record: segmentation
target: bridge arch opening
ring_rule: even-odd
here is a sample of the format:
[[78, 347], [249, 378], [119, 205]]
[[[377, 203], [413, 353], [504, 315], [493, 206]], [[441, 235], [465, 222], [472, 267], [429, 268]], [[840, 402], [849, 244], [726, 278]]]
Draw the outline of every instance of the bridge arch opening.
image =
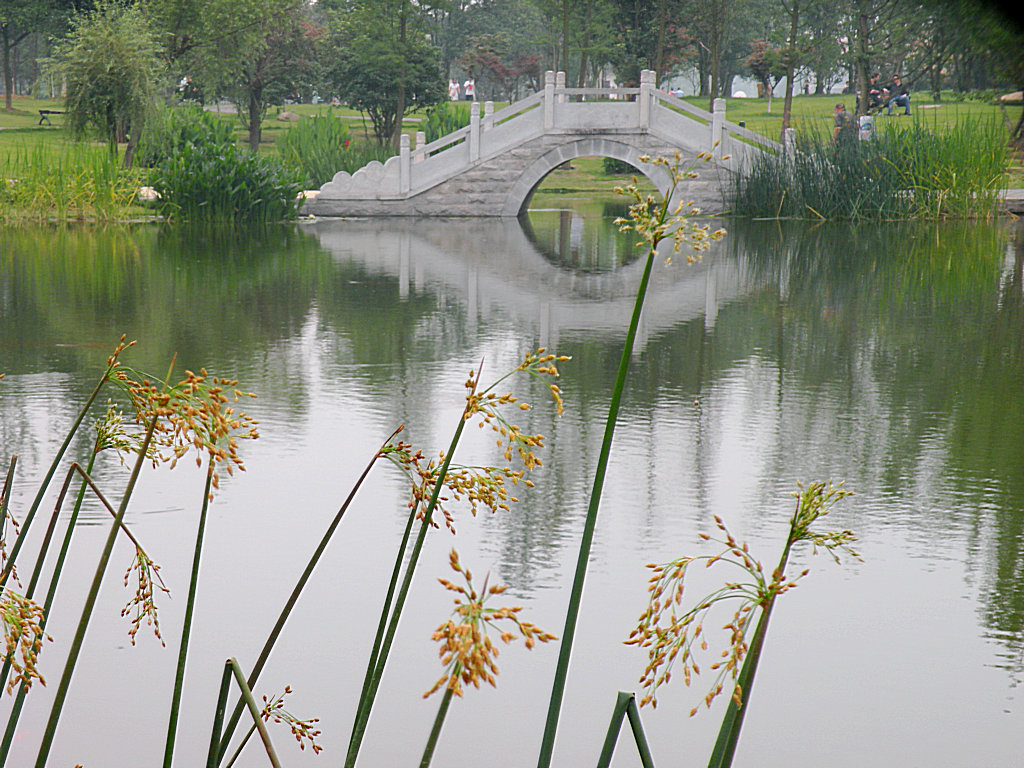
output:
[[664, 167], [641, 162], [640, 158], [644, 153], [629, 144], [603, 138], [588, 138], [565, 143], [550, 150], [530, 164], [523, 172], [506, 197], [502, 212], [502, 216], [519, 216], [525, 214], [534, 193], [548, 174], [564, 163], [578, 158], [591, 156], [608, 157], [631, 165], [652, 183], [659, 193], [664, 194], [668, 191], [671, 182], [669, 174]]

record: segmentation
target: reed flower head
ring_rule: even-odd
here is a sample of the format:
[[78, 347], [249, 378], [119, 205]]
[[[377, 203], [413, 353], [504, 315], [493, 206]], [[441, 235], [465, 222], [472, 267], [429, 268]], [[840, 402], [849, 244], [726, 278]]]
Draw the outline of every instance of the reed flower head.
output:
[[121, 611], [121, 617], [131, 616], [131, 624], [129, 635], [131, 644], [135, 645], [137, 632], [144, 623], [152, 627], [155, 635], [160, 641], [162, 645], [166, 645], [161, 635], [155, 595], [158, 591], [169, 595], [169, 590], [160, 577], [160, 566], [151, 560], [137, 543], [134, 557], [124, 576], [124, 585], [127, 587], [134, 573], [136, 578], [136, 589], [133, 596]]
[[[713, 159], [709, 153], [699, 153], [696, 164], [683, 167], [681, 155], [677, 150], [673, 158], [641, 156], [639, 161], [666, 168], [670, 177], [670, 186], [664, 198], [643, 194], [638, 187], [638, 179], [634, 176], [631, 184], [624, 188], [616, 187], [616, 192], [633, 198], [634, 202], [630, 205], [628, 216], [615, 219], [620, 231], [635, 231], [640, 238], [638, 245], [655, 250], [663, 240], [671, 239], [673, 253], [680, 253], [684, 245], [691, 246], [686, 256], [688, 263], [695, 263], [712, 242], [725, 236], [725, 230], [720, 228], [712, 231], [709, 225], [696, 223], [690, 219], [702, 213], [693, 201], [680, 201], [675, 208], [670, 210], [671, 201], [680, 183], [698, 177], [696, 170], [698, 166]], [[672, 261], [670, 255], [665, 263]]]
[[32, 600], [8, 588], [4, 588], [0, 601], [0, 617], [3, 623], [5, 655], [11, 664], [12, 674], [7, 683], [8, 694], [18, 686], [24, 686], [26, 692], [36, 680], [45, 686], [45, 681], [37, 666], [44, 639], [52, 641], [50, 637], [43, 632], [42, 625], [44, 618], [43, 608]]
[[452, 618], [438, 627], [432, 638], [441, 644], [439, 655], [445, 668], [444, 673], [424, 696], [428, 697], [445, 685], [454, 695], [463, 696], [463, 682], [479, 688], [482, 681], [496, 687], [498, 648], [488, 633], [490, 629], [500, 627], [498, 638], [503, 644], [509, 644], [518, 636], [523, 638], [526, 648], [530, 649], [538, 642], [546, 643], [556, 637], [519, 618], [521, 607], [489, 608], [486, 603], [490, 597], [503, 593], [508, 587], [498, 585], [488, 586], [487, 576], [479, 593], [473, 585], [471, 572], [461, 565], [457, 552], [452, 548], [449, 559], [450, 567], [461, 576], [465, 584], [457, 584], [444, 579], [438, 579], [445, 588], [457, 594]]
[[[463, 419], [478, 418], [478, 427], [488, 425], [498, 434], [497, 445], [503, 449], [504, 458], [511, 462], [516, 454], [524, 467], [518, 470], [507, 466], [487, 466], [449, 464], [443, 478], [435, 509], [443, 518], [446, 526], [454, 533], [454, 519], [450, 503], [467, 501], [473, 516], [482, 509], [492, 512], [502, 509], [508, 511], [511, 503], [519, 501], [510, 491], [509, 485], [532, 487], [534, 483], [526, 477], [526, 472], [542, 465], [534, 450], [544, 446], [544, 435], [526, 433], [505, 414], [508, 410], [529, 411], [533, 407], [510, 393], [498, 394], [495, 388], [512, 375], [523, 373], [542, 381], [549, 390], [560, 415], [564, 410], [561, 389], [550, 380], [560, 375], [556, 364], [571, 359], [539, 349], [536, 353], [527, 354], [521, 364], [486, 389], [479, 389], [479, 378], [483, 365], [476, 371], [471, 371], [465, 385], [468, 391]], [[400, 441], [386, 445], [380, 454], [401, 469], [409, 479], [411, 488], [409, 507], [417, 510], [417, 517], [424, 514], [434, 493], [446, 455], [441, 451], [436, 458], [428, 458], [409, 443]]]
[[264, 707], [261, 712], [261, 716], [265, 722], [283, 723], [289, 726], [292, 734], [299, 744], [300, 750], [304, 750], [307, 742], [308, 742], [314, 754], [318, 754], [323, 748], [315, 739], [321, 735], [321, 731], [316, 725], [320, 718], [300, 719], [284, 707], [284, 698], [293, 692], [290, 686], [286, 686], [283, 693], [270, 698], [263, 696]]
[[[696, 656], [708, 649], [705, 627], [712, 610], [727, 602], [735, 607], [731, 617], [721, 628], [728, 633], [728, 647], [707, 667], [716, 674], [703, 703], [708, 707], [731, 683], [732, 699], [742, 707], [742, 690], [736, 681], [749, 648], [747, 638], [757, 608], [765, 611], [777, 597], [795, 587], [808, 569], [791, 578], [786, 575], [785, 568], [791, 546], [800, 541], [810, 541], [815, 551], [821, 546], [839, 563], [838, 550], [860, 558], [850, 545], [857, 539], [850, 531], [820, 533], [811, 529], [812, 524], [828, 513], [833, 504], [852, 493], [829, 481], [798, 486], [796, 509], [791, 519], [789, 533], [779, 566], [767, 577], [761, 562], [753, 557], [747, 544], [736, 539], [719, 516], [714, 517], [717, 535], [699, 534], [701, 539], [718, 544], [720, 548], [715, 554], [682, 557], [663, 564], [649, 564], [648, 606], [625, 642], [648, 650], [648, 662], [640, 679], [644, 692], [641, 703], [657, 707], [657, 688], [669, 682], [677, 665], [681, 666], [684, 683], [688, 686], [701, 669]], [[686, 576], [701, 563], [706, 569], [713, 566], [726, 567], [737, 575], [717, 589], [701, 597], [687, 609], [684, 605]]]

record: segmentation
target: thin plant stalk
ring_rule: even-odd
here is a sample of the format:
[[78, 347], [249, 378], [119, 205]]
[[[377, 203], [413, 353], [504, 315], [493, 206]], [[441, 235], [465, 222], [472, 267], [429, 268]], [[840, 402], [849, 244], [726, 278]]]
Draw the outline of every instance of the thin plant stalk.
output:
[[[739, 689], [740, 704], [734, 698], [730, 697], [727, 708], [709, 763], [709, 768], [727, 768], [731, 765], [740, 734], [743, 721], [762, 650], [775, 600], [778, 594], [773, 592], [764, 605], [748, 649], [747, 655], [736, 682]], [[776, 573], [780, 574], [784, 572], [794, 540], [791, 534], [782, 553]]]
[[106, 381], [113, 367], [109, 364], [107, 369], [101, 377], [91, 394], [79, 412], [43, 479], [39, 489], [30, 507], [22, 524], [21, 531], [14, 544], [0, 577], [0, 590], [6, 585], [8, 579], [14, 568], [15, 562], [22, 546], [27, 537], [27, 533], [49, 484], [74, 436]]
[[628, 718], [643, 768], [655, 768], [641, 720], [634, 693], [620, 691], [618, 694], [602, 751], [597, 763], [597, 768], [609, 768], [616, 744], [621, 731], [622, 719]]
[[379, 648], [375, 645], [371, 655], [376, 657], [376, 663], [369, 685], [360, 701], [345, 763], [346, 768], [352, 768], [355, 764], [390, 649], [393, 641], [422, 547], [453, 456], [461, 437], [469, 412], [468, 398], [467, 405], [460, 417], [458, 425], [437, 476], [431, 497], [423, 516], [406, 568], [404, 578], [393, 607], [387, 630]]
[[[432, 758], [453, 694], [453, 689], [450, 685], [446, 687], [428, 739], [420, 764], [420, 768], [429, 768]], [[461, 665], [457, 663], [451, 674], [456, 680], [461, 674]]]
[[[284, 626], [300, 595], [344, 516], [373, 466], [380, 457], [385, 446], [404, 428], [403, 424], [391, 434], [367, 464], [322, 537], [318, 546], [311, 556], [304, 571], [299, 578], [264, 646], [248, 678], [248, 685], [250, 689], [254, 687]], [[234, 710], [226, 728], [220, 738], [220, 745], [217, 751], [215, 766], [222, 760], [226, 752], [228, 743], [241, 716], [244, 702], [240, 699]]]
[[652, 247], [648, 252], [640, 284], [637, 291], [633, 312], [622, 353], [614, 386], [586, 518], [563, 632], [538, 764], [539, 768], [546, 768], [550, 766], [554, 743], [583, 589], [610, 452], [619, 409], [632, 355], [642, 310], [657, 248]]
[[192, 569], [179, 649], [175, 679], [170, 710], [163, 763], [164, 768], [171, 768], [178, 721], [183, 684], [197, 589], [200, 564], [212, 483], [215, 467], [215, 459], [211, 456], [208, 461], [208, 470], [204, 488], [203, 501], [198, 522]]
[[401, 574], [406, 551], [416, 517], [416, 509], [414, 506], [410, 511], [400, 544], [397, 551], [395, 563], [389, 583], [372, 647], [360, 693], [359, 702], [353, 727], [353, 732], [362, 718], [364, 704], [367, 700], [367, 696], [376, 666], [381, 645], [387, 627], [392, 603]]
[[[87, 480], [84, 479], [77, 496], [54, 567], [43, 606], [43, 617], [40, 622], [40, 630], [44, 630], [54, 601], [64, 563], [68, 554], [87, 486]], [[23, 686], [18, 686], [0, 749], [0, 768], [6, 764], [28, 690]], [[52, 516], [51, 527], [58, 520], [64, 494], [77, 464], [73, 464], [70, 470]], [[36, 568], [26, 596], [31, 596], [40, 567], [44, 560], [48, 546], [44, 543], [41, 549]], [[0, 677], [0, 685], [5, 684], [8, 676], [12, 657], [8, 655]], [[90, 474], [94, 464], [96, 453], [95, 450], [90, 456], [85, 472], [86, 476]]]
[[226, 659], [219, 692], [206, 768], [214, 768], [219, 762], [220, 745], [222, 741], [220, 729], [225, 713], [231, 678], [234, 678], [240, 690], [241, 696], [253, 719], [273, 768], [280, 768], [280, 763], [272, 744], [259, 708], [238, 662], [234, 657]]
[[[649, 246], [614, 385], [583, 531], [549, 704], [538, 762], [538, 768], [549, 768], [551, 761], [586, 574], [616, 423], [655, 256], [661, 240], [672, 239], [677, 252], [682, 243], [690, 242], [698, 251], [707, 246], [706, 228], [695, 228], [687, 232], [679, 227], [690, 213], [683, 213], [683, 204], [671, 212], [670, 205], [680, 180], [697, 176], [693, 171], [680, 171], [678, 152], [674, 166], [661, 158], [654, 159], [653, 164], [668, 166], [672, 180], [659, 205], [650, 197], [645, 199], [637, 192], [634, 184], [629, 188], [638, 202], [630, 208], [633, 223], [630, 227], [646, 240]], [[711, 156], [703, 152], [697, 159], [702, 162], [709, 160]], [[717, 232], [712, 238], [722, 236]]]
[[141, 445], [131, 474], [99, 560], [91, 587], [87, 597], [63, 672], [56, 691], [54, 701], [37, 757], [36, 768], [45, 768], [52, 743], [74, 671], [97, 598], [113, 549], [116, 538], [124, 518], [133, 491], [143, 464], [157, 424], [157, 417], [153, 416]]

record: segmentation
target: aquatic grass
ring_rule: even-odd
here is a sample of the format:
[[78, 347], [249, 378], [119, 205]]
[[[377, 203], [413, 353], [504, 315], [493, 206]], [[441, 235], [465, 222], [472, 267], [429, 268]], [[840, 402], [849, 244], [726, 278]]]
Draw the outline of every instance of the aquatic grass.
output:
[[438, 627], [432, 638], [441, 644], [439, 655], [445, 669], [443, 674], [423, 698], [428, 697], [444, 686], [444, 693], [420, 763], [420, 768], [428, 768], [453, 696], [463, 697], [463, 683], [479, 688], [482, 681], [496, 687], [498, 649], [487, 630], [500, 624], [507, 628], [500, 629], [499, 638], [503, 644], [508, 644], [518, 636], [522, 638], [527, 649], [532, 649], [536, 642], [545, 643], [558, 638], [519, 618], [521, 607], [490, 608], [486, 606], [488, 599], [506, 591], [508, 587], [497, 585], [488, 586], [489, 574], [479, 592], [473, 586], [471, 572], [462, 566], [456, 550], [452, 548], [449, 558], [450, 568], [462, 577], [465, 584], [459, 584], [443, 579], [438, 580], [446, 589], [456, 593], [454, 610], [451, 618]]
[[207, 761], [207, 768], [216, 768], [220, 759], [220, 748], [222, 737], [221, 728], [226, 708], [232, 678], [240, 690], [241, 697], [253, 720], [254, 725], [260, 736], [271, 765], [275, 768], [281, 768], [281, 763], [272, 744], [264, 722], [263, 714], [256, 701], [237, 660], [233, 657], [226, 660], [222, 676], [215, 712], [213, 727]]
[[[564, 408], [560, 388], [547, 380], [560, 375], [556, 364], [570, 359], [541, 350], [527, 354], [521, 364], [484, 389], [479, 385], [484, 363], [465, 380], [466, 402], [447, 451], [441, 453], [438, 459], [428, 459], [402, 442], [386, 455], [412, 479], [410, 510], [405, 533], [399, 548], [364, 678], [345, 762], [347, 768], [355, 765], [382, 676], [428, 529], [439, 524], [433, 518], [438, 511], [451, 528], [451, 515], [446, 512], [442, 490], [448, 490], [454, 499], [467, 498], [473, 510], [480, 504], [491, 510], [506, 509], [514, 497], [507, 496], [505, 480], [532, 486], [520, 471], [497, 467], [457, 468], [449, 479], [452, 458], [467, 423], [477, 417], [480, 429], [488, 425], [498, 436], [497, 441], [508, 461], [517, 453], [524, 468], [531, 469], [542, 464], [533, 449], [543, 447], [544, 435], [527, 435], [502, 413], [505, 408], [527, 411], [532, 407], [509, 393], [498, 395], [495, 389], [512, 376], [520, 373], [545, 381], [560, 414]], [[411, 532], [417, 519], [420, 523], [408, 553]], [[404, 573], [398, 586], [403, 562]]]
[[69, 145], [58, 151], [40, 141], [9, 151], [0, 161], [0, 221], [34, 220], [38, 221], [75, 219], [109, 221], [126, 218], [131, 207], [136, 201], [142, 177], [138, 171], [125, 170], [103, 148], [87, 144]]
[[[317, 725], [319, 718], [303, 719], [298, 717], [284, 707], [284, 698], [292, 692], [291, 686], [286, 686], [282, 694], [270, 697], [263, 695], [264, 706], [260, 713], [264, 722], [282, 723], [288, 726], [299, 745], [300, 749], [304, 751], [307, 741], [313, 753], [318, 754], [323, 748], [315, 739], [322, 734]], [[255, 721], [224, 768], [232, 768], [253, 734], [257, 732], [258, 727]]]
[[654, 763], [644, 730], [634, 693], [619, 691], [616, 700], [603, 747], [597, 763], [597, 768], [609, 768], [614, 751], [621, 729], [622, 720], [628, 718], [643, 768], [654, 768]]
[[354, 168], [350, 169], [354, 150], [350, 151], [351, 141], [348, 122], [330, 110], [320, 111], [314, 117], [302, 119], [278, 138], [277, 147], [282, 161], [300, 174], [307, 189], [317, 188], [331, 180], [338, 171], [354, 172]]
[[[617, 187], [615, 191], [633, 198], [628, 217], [616, 220], [621, 230], [635, 232], [639, 239], [638, 246], [647, 249], [646, 258], [612, 392], [606, 423], [583, 530], [557, 665], [553, 682], [538, 761], [539, 768], [546, 768], [550, 766], [581, 599], [613, 437], [654, 259], [662, 242], [671, 242], [673, 254], [681, 252], [684, 244], [693, 250], [685, 255], [689, 263], [698, 259], [711, 242], [724, 236], [724, 230], [711, 231], [709, 226], [695, 223], [692, 218], [700, 213], [691, 202], [680, 202], [675, 208], [669, 208], [680, 182], [697, 177], [696, 167], [683, 167], [678, 152], [674, 159], [640, 157], [641, 161], [663, 167], [668, 171], [671, 180], [665, 195], [659, 200], [653, 195], [645, 195], [638, 189], [636, 176], [626, 188]], [[700, 153], [697, 164], [709, 161], [711, 154]]]
[[468, 102], [449, 102], [445, 101], [427, 108], [425, 117], [420, 124], [425, 134], [425, 140], [428, 144], [434, 141], [469, 125], [470, 121], [470, 108]]
[[751, 217], [868, 220], [990, 218], [999, 210], [1001, 192], [1005, 186], [1008, 149], [1004, 131], [996, 120], [964, 119], [949, 127], [929, 126], [926, 121], [900, 122], [890, 119], [881, 123], [875, 139], [835, 144], [823, 132], [807, 131], [797, 134], [796, 151], [791, 155], [758, 154], [747, 174], [733, 177], [732, 213]]
[[[708, 709], [723, 691], [731, 695], [708, 768], [726, 768], [731, 765], [766, 636], [769, 620], [777, 598], [796, 586], [798, 580], [808, 574], [806, 569], [792, 579], [785, 572], [793, 546], [800, 542], [809, 542], [815, 554], [820, 547], [838, 563], [841, 552], [859, 560], [859, 554], [851, 548], [856, 538], [849, 530], [820, 531], [813, 527], [839, 501], [852, 494], [841, 486], [830, 481], [799, 485], [795, 507], [778, 565], [769, 577], [746, 543], [739, 542], [730, 532], [721, 517], [715, 516], [718, 535], [700, 534], [700, 538], [719, 545], [719, 550], [710, 555], [685, 556], [663, 564], [650, 564], [649, 602], [626, 642], [648, 650], [648, 663], [640, 679], [645, 694], [639, 704], [657, 706], [658, 689], [669, 682], [677, 665], [682, 667], [682, 677], [687, 687], [701, 671], [698, 656], [709, 649], [705, 626], [720, 606], [729, 602], [737, 607], [722, 628], [728, 632], [728, 646], [708, 668], [716, 675], [703, 702]], [[688, 596], [685, 579], [698, 565], [707, 568], [729, 566], [731, 575], [723, 585], [695, 601], [693, 607], [679, 612]], [[750, 629], [758, 610], [757, 623], [751, 636]], [[694, 707], [689, 714], [694, 716], [700, 707]]]

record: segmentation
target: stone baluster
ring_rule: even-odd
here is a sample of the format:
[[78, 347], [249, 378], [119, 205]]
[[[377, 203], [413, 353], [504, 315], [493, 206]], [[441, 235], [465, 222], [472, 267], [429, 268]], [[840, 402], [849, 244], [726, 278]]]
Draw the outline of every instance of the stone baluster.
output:
[[785, 130], [783, 139], [784, 147], [784, 155], [791, 161], [795, 156], [795, 142], [796, 132], [794, 128], [790, 127]]
[[639, 118], [639, 123], [641, 130], [647, 130], [650, 126], [650, 114], [653, 97], [653, 92], [655, 84], [655, 71], [646, 69], [641, 71], [640, 78], [640, 93], [638, 98]]
[[555, 74], [552, 70], [545, 71], [545, 81], [543, 101], [544, 101], [544, 125], [546, 130], [554, 127], [554, 104]]
[[470, 162], [476, 162], [480, 156], [481, 121], [480, 116], [480, 102], [473, 102], [471, 105], [470, 128], [469, 143]]
[[[566, 87], [566, 75], [564, 71], [558, 71], [555, 75], [555, 86], [556, 92], [563, 91]], [[566, 94], [563, 92], [558, 94], [556, 99], [557, 103], [565, 103], [567, 99]]]
[[713, 111], [711, 125], [710, 147], [709, 150], [714, 156], [721, 157], [725, 152], [723, 141], [725, 137], [724, 125], [725, 119], [725, 100], [721, 98], [716, 98], [713, 102]]
[[[416, 149], [420, 149], [424, 147], [426, 143], [425, 137], [426, 135], [424, 131], [417, 131], [415, 136], [416, 138]], [[421, 162], [426, 158], [426, 153], [420, 153], [413, 160], [414, 164]]]
[[408, 134], [403, 133], [400, 137], [400, 192], [404, 194], [409, 192], [411, 187], [411, 181], [410, 177], [411, 169], [411, 165], [410, 138]]
[[487, 101], [484, 103], [483, 114], [483, 131], [489, 131], [493, 126], [493, 118], [494, 106], [493, 101]]

